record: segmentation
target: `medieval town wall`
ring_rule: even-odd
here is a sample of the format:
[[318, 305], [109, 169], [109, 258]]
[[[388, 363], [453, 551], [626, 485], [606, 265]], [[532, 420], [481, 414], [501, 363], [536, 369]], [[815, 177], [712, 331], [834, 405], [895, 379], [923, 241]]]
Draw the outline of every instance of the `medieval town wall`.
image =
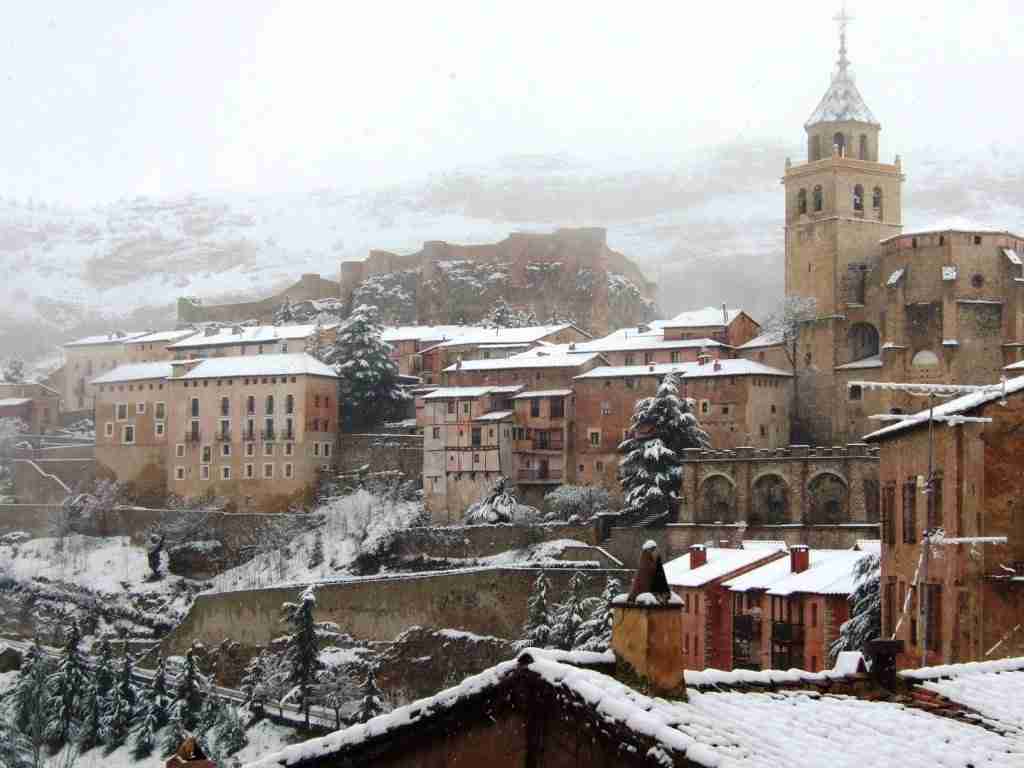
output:
[[188, 326], [195, 323], [214, 322], [228, 323], [255, 320], [264, 323], [272, 322], [274, 313], [287, 297], [292, 302], [307, 300], [333, 298], [339, 298], [339, 283], [322, 277], [316, 274], [304, 274], [297, 283], [275, 295], [261, 300], [217, 305], [205, 305], [193, 299], [185, 297], [179, 298], [177, 303], [178, 327]]
[[[319, 585], [317, 589], [317, 620], [337, 623], [339, 630], [361, 640], [390, 640], [413, 625], [450, 629], [509, 638], [519, 638], [525, 621], [530, 590], [541, 569], [533, 568], [486, 568], [436, 573], [378, 577]], [[281, 633], [280, 612], [282, 603], [294, 599], [304, 584], [286, 587], [199, 595], [184, 621], [163, 642], [164, 653], [183, 654], [195, 640], [214, 647], [227, 637], [244, 645], [263, 646]], [[588, 576], [585, 589], [588, 596], [599, 596], [609, 575], [617, 577], [624, 585], [632, 577], [629, 570], [585, 569]], [[548, 599], [560, 600], [577, 568], [545, 568], [552, 587]]]

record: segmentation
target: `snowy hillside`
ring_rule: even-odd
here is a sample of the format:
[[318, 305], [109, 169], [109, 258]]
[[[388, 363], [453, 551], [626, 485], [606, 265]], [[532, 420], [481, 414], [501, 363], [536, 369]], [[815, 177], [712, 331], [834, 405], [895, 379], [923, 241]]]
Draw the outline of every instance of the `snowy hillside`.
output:
[[[764, 314], [782, 291], [782, 194], [778, 183], [786, 156], [801, 157], [799, 147], [780, 144], [730, 144], [666, 161], [619, 161], [604, 168], [588, 167], [560, 157], [514, 157], [488, 167], [464, 169], [405, 186], [358, 190], [326, 189], [303, 194], [215, 195], [172, 200], [131, 199], [95, 209], [74, 210], [33, 201], [0, 199], [0, 265], [16, 278], [0, 285], [0, 346], [12, 343], [15, 329], [34, 328], [33, 338], [55, 341], [88, 328], [104, 327], [136, 311], [136, 322], [152, 325], [171, 322], [175, 298], [190, 294], [210, 301], [265, 296], [308, 271], [336, 278], [340, 260], [361, 258], [372, 248], [412, 253], [430, 238], [466, 243], [497, 241], [513, 230], [549, 231], [560, 226], [606, 226], [610, 246], [634, 260], [660, 284], [662, 308], [670, 313], [692, 305], [723, 301]], [[906, 226], [915, 228], [955, 216], [1008, 229], [1022, 229], [1024, 152], [993, 147], [982, 155], [958, 156], [932, 148], [904, 154]]]

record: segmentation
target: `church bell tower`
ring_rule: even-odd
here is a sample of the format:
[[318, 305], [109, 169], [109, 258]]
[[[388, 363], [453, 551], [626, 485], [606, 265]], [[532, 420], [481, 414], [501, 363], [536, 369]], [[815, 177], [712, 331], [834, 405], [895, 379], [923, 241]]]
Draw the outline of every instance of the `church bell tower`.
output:
[[799, 420], [796, 431], [802, 439], [827, 444], [860, 437], [849, 433], [844, 382], [837, 379], [836, 367], [879, 354], [881, 283], [879, 276], [880, 241], [901, 232], [901, 190], [903, 177], [898, 156], [892, 164], [880, 162], [880, 125], [858, 90], [847, 54], [847, 26], [851, 19], [844, 10], [836, 17], [839, 29], [839, 56], [827, 90], [805, 124], [807, 157], [805, 163], [787, 161], [783, 181], [785, 192], [785, 296], [815, 299], [815, 321], [802, 330], [797, 363], [801, 374]]

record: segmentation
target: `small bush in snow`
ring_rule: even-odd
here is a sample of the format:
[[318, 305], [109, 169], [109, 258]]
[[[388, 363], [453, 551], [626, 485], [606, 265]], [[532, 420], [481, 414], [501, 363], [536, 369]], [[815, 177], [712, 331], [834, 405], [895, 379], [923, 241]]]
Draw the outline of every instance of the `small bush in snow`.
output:
[[610, 495], [606, 489], [595, 486], [585, 486], [563, 485], [544, 496], [544, 513], [554, 515], [553, 520], [566, 520], [574, 517], [578, 519], [587, 519], [600, 512], [608, 510], [610, 506]]

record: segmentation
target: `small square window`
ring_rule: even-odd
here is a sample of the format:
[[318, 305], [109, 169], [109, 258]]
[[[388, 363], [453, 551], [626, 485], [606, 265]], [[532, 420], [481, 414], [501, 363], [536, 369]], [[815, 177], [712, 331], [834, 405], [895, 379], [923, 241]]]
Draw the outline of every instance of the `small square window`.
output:
[[200, 476], [202, 480], [210, 480], [210, 469], [209, 465], [204, 464], [200, 466]]
[[231, 444], [226, 442], [222, 444], [222, 457], [231, 457]]
[[165, 434], [165, 422], [155, 422], [155, 435], [159, 437]]
[[183, 458], [185, 455], [185, 444], [176, 444], [175, 449], [177, 458]]
[[287, 462], [284, 466], [284, 477], [287, 479], [292, 479], [294, 471], [293, 468], [293, 464]]
[[319, 457], [320, 455], [320, 443], [314, 441], [313, 446], [313, 452], [314, 456]]
[[254, 464], [248, 462], [245, 466], [245, 477], [248, 479], [253, 479], [255, 475], [254, 468]]
[[323, 443], [323, 455], [326, 459], [331, 456], [331, 443]]
[[224, 480], [231, 480], [231, 466], [223, 466], [221, 469], [221, 478]]
[[248, 457], [253, 457], [255, 454], [255, 444], [251, 442], [245, 443], [245, 455]]
[[116, 406], [116, 419], [119, 421], [126, 420], [128, 413], [128, 407], [127, 403], [118, 403]]
[[441, 438], [440, 437], [440, 428], [435, 426], [432, 430], [432, 438], [436, 440]]
[[267, 463], [263, 465], [263, 479], [272, 479], [274, 475], [274, 465], [271, 463]]
[[181, 481], [185, 479], [185, 468], [182, 466], [177, 466], [175, 469], [175, 476], [177, 480]]
[[274, 445], [271, 443], [264, 443], [263, 457], [270, 457], [274, 455]]
[[600, 446], [601, 442], [601, 432], [598, 430], [590, 430], [588, 434], [589, 434], [589, 439], [590, 445], [596, 447]]
[[114, 424], [111, 422], [105, 422], [105, 437], [112, 437], [114, 433]]
[[294, 444], [289, 442], [284, 444], [284, 456], [292, 456], [294, 453]]
[[122, 443], [127, 445], [128, 444], [135, 444], [135, 426], [130, 424], [128, 425], [124, 425], [122, 429]]
[[598, 472], [603, 472], [604, 468], [604, 465], [602, 461], [599, 461], [595, 462], [595, 471]]

